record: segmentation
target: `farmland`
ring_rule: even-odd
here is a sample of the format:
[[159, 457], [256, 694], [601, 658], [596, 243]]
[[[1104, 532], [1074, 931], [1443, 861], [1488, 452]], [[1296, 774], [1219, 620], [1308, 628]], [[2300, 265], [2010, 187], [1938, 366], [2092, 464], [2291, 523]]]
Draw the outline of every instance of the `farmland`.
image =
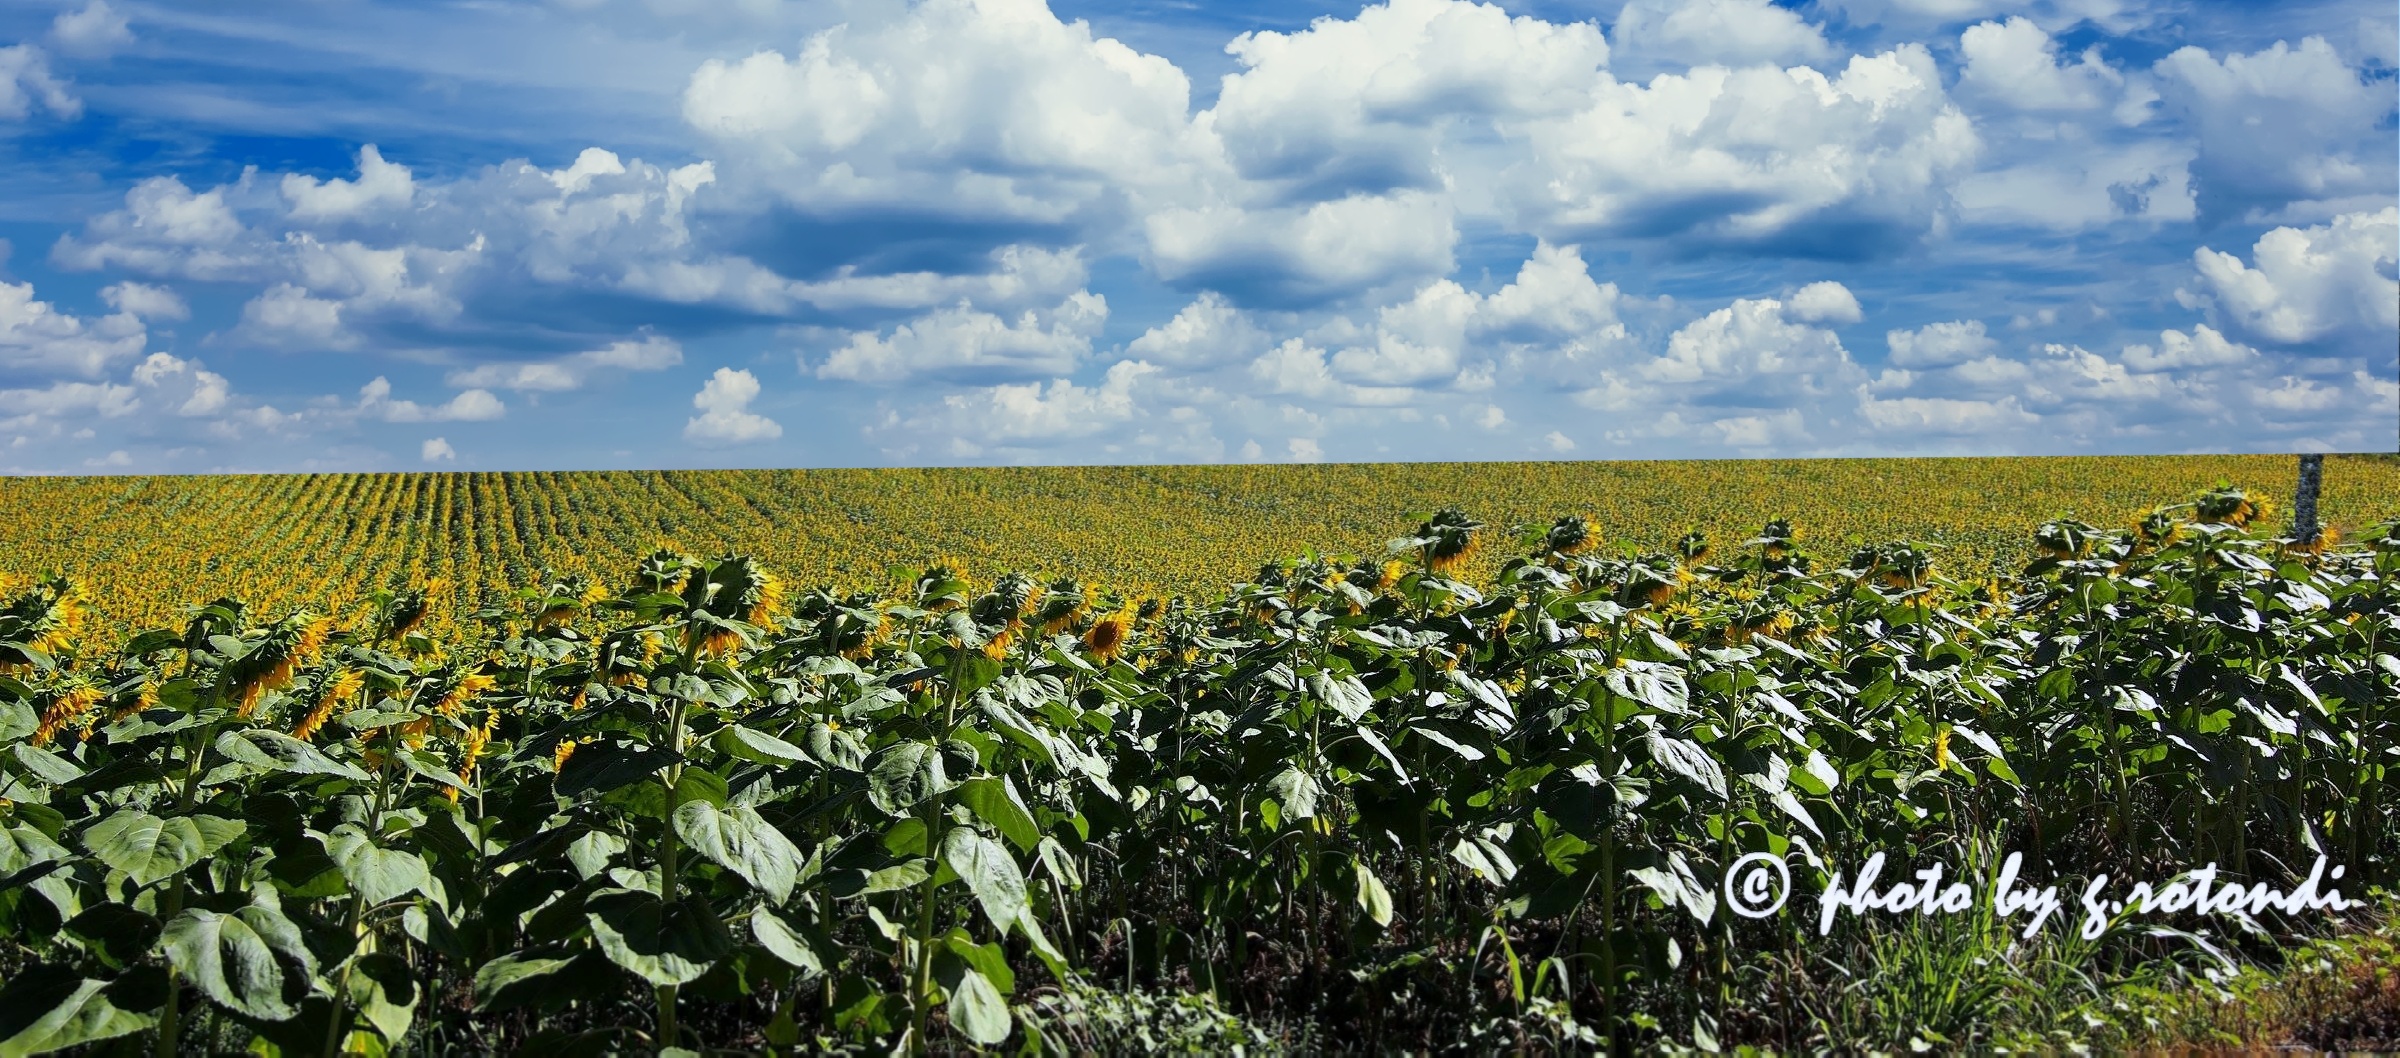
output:
[[[543, 568], [612, 576], [657, 547], [752, 554], [797, 584], [889, 588], [889, 570], [944, 557], [965, 569], [1076, 576], [1095, 585], [1208, 596], [1270, 559], [1307, 552], [1377, 554], [1394, 527], [1455, 503], [1500, 526], [1584, 513], [1604, 539], [1655, 549], [1694, 527], [1726, 537], [1776, 515], [1794, 520], [1817, 543], [1908, 539], [1941, 547], [1951, 569], [2022, 562], [2032, 527], [2058, 514], [2119, 528], [2151, 505], [2226, 480], [2268, 497], [2289, 497], [2294, 470], [2290, 457], [2181, 457], [1153, 467], [62, 478], [0, 479], [0, 576], [72, 572], [103, 626], [120, 631], [181, 621], [185, 604], [231, 594], [267, 608], [350, 604], [395, 581], [435, 584], [443, 619], [538, 576]], [[2326, 521], [2349, 531], [2400, 507], [2400, 459], [2335, 456], [2326, 472]]]
[[[2400, 878], [2400, 527], [2350, 492], [2346, 543], [2280, 541], [2258, 498], [2237, 488], [2072, 500], [2092, 518], [2036, 518], [2014, 537], [1956, 535], [1948, 551], [1757, 515], [1716, 533], [1702, 479], [1628, 551], [1574, 510], [1516, 521], [1450, 507], [1340, 537], [1359, 557], [1251, 556], [1178, 599], [1113, 593], [1088, 580], [937, 563], [873, 576], [874, 590], [812, 590], [768, 560], [662, 548], [606, 569], [530, 579], [444, 626], [406, 558], [346, 583], [395, 585], [323, 605], [220, 601], [130, 640], [80, 616], [72, 579], [42, 579], [0, 603], [0, 1050], [30, 1054], [102, 1041], [156, 1053], [690, 1053], [711, 1048], [878, 1052], [1387, 1049], [1576, 1052], [1751, 1044], [1786, 1050], [1990, 1050], [2177, 1043], [2116, 1000], [2141, 988], [2197, 1033], [2237, 1021], [2203, 992], [2210, 972], [2278, 961], [2280, 943], [2345, 926], [2372, 942], [2309, 958], [2291, 988], [2354, 989], [2362, 999], [2301, 1029], [2327, 1046], [2390, 1045], [2379, 958], [2391, 935], [2371, 892]], [[2037, 923], [1981, 903], [1839, 917], [1735, 913], [1735, 868], [1764, 857], [1812, 892], [1880, 853], [1893, 881], [1936, 863], [1985, 879], [2013, 852], [2036, 884], [2165, 878], [2210, 863], [2247, 918], [2175, 903]], [[2257, 897], [2330, 858], [2355, 904], [2271, 907]], [[2241, 1017], [2291, 1024], [2292, 992], [2243, 983]], [[1768, 513], [1819, 501], [1802, 484], [1751, 485]], [[1974, 476], [1944, 463], [1904, 485], [1972, 493]], [[983, 499], [975, 511], [1059, 510], [1032, 491]], [[2355, 489], [2378, 465], [2358, 459], [2328, 469]], [[1611, 510], [1586, 482], [1573, 509]]]

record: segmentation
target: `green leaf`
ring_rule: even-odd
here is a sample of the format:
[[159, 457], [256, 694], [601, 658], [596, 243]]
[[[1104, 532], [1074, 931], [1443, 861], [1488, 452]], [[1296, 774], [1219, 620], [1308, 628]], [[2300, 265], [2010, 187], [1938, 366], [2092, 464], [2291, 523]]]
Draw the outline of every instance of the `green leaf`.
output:
[[131, 963], [149, 952], [157, 943], [163, 928], [158, 919], [148, 913], [126, 904], [98, 902], [65, 923], [68, 930], [98, 944], [111, 960], [121, 965]]
[[995, 928], [1003, 933], [1014, 924], [1027, 905], [1026, 886], [1022, 872], [1005, 847], [967, 827], [955, 827], [948, 832], [942, 844], [942, 861], [964, 881]]
[[1004, 777], [987, 777], [967, 781], [959, 787], [959, 799], [980, 818], [990, 824], [1012, 843], [1027, 851], [1033, 850], [1042, 837], [1035, 819], [1019, 798], [1012, 784]]
[[904, 741], [889, 746], [878, 755], [868, 776], [868, 799], [877, 808], [892, 816], [906, 816], [924, 800], [947, 791], [949, 786], [940, 752], [931, 744], [919, 741]]
[[348, 982], [350, 1001], [387, 1044], [396, 1045], [406, 1036], [422, 994], [415, 973], [404, 959], [391, 952], [376, 951], [364, 954], [354, 963]]
[[615, 964], [657, 985], [682, 984], [696, 979], [732, 950], [732, 942], [721, 921], [702, 899], [687, 899], [668, 904], [648, 891], [603, 890], [585, 901], [586, 918], [603, 953]]
[[108, 982], [81, 978], [70, 972], [36, 972], [29, 966], [0, 991], [0, 1034], [0, 1058], [7, 1058], [48, 1053], [146, 1030], [155, 1023], [153, 1016], [119, 1010], [102, 993]]
[[1001, 994], [983, 974], [967, 968], [951, 995], [947, 1010], [952, 1025], [971, 1041], [982, 1046], [996, 1046], [1008, 1038], [1012, 1025], [1011, 1015]]
[[180, 872], [245, 832], [242, 823], [213, 816], [181, 816], [164, 819], [136, 810], [122, 810], [87, 829], [81, 837], [85, 847], [94, 857], [132, 877], [138, 885], [146, 886]]
[[1361, 908], [1379, 927], [1388, 927], [1392, 921], [1394, 910], [1392, 898], [1388, 890], [1363, 862], [1353, 860], [1357, 886], [1357, 900]]
[[1373, 696], [1355, 675], [1336, 679], [1323, 672], [1316, 672], [1308, 678], [1309, 686], [1319, 700], [1330, 706], [1348, 722], [1357, 723], [1373, 706]]
[[367, 781], [367, 773], [353, 765], [333, 760], [308, 743], [278, 732], [261, 729], [246, 729], [226, 732], [215, 741], [215, 749], [229, 759], [264, 771], [300, 774], [326, 774], [359, 781]]
[[804, 857], [797, 847], [754, 809], [743, 805], [721, 809], [703, 800], [679, 806], [672, 821], [678, 835], [706, 859], [734, 872], [779, 904], [789, 900]]
[[759, 908], [750, 917], [753, 938], [774, 957], [800, 970], [804, 979], [820, 976], [825, 972], [822, 963], [807, 940], [786, 922], [767, 908]]
[[1321, 787], [1315, 779], [1297, 767], [1288, 767], [1269, 781], [1268, 792], [1281, 805], [1281, 814], [1285, 819], [1303, 820], [1313, 818], [1316, 813], [1316, 806]]
[[487, 1013], [503, 1011], [534, 1002], [538, 994], [545, 986], [543, 979], [554, 975], [574, 961], [574, 954], [551, 950], [538, 954], [532, 951], [512, 952], [484, 964], [476, 972], [471, 990], [476, 1011]]
[[358, 825], [344, 823], [324, 839], [329, 856], [338, 866], [353, 892], [364, 898], [370, 906], [379, 905], [413, 891], [432, 897], [434, 892], [430, 871], [415, 854], [379, 847]]
[[170, 964], [214, 1002], [245, 1015], [267, 1021], [285, 1021], [297, 1012], [296, 1002], [307, 993], [316, 965], [296, 926], [270, 906], [253, 904], [229, 916], [202, 909], [187, 909], [166, 925], [164, 937]]
[[1702, 786], [1721, 800], [1727, 797], [1726, 779], [1718, 762], [1696, 743], [1653, 731], [1646, 736], [1653, 760], [1669, 770]]
[[62, 785], [70, 783], [81, 777], [84, 772], [71, 762], [48, 750], [25, 743], [20, 743], [13, 748], [14, 755], [25, 768], [36, 777], [53, 785]]
[[719, 730], [712, 740], [718, 750], [736, 758], [767, 764], [795, 764], [808, 760], [807, 752], [781, 738], [738, 725], [732, 725]]

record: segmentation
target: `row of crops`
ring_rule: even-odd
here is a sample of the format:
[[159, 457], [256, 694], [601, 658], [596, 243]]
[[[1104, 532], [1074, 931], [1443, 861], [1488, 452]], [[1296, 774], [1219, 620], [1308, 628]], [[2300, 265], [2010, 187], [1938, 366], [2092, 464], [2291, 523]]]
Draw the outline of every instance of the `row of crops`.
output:
[[[2030, 530], [2054, 513], [2121, 528], [2152, 504], [2230, 480], [2268, 496], [2291, 495], [2294, 465], [2289, 456], [2138, 457], [733, 471], [386, 474], [5, 479], [0, 493], [0, 581], [71, 568], [99, 625], [120, 634], [179, 622], [186, 602], [235, 594], [264, 609], [349, 606], [395, 580], [432, 587], [439, 625], [552, 569], [612, 580], [655, 548], [752, 555], [798, 585], [891, 589], [889, 572], [945, 557], [963, 568], [1066, 574], [1129, 591], [1221, 585], [1264, 559], [1310, 549], [1370, 553], [1398, 526], [1455, 503], [1501, 525], [1587, 511], [1610, 538], [1658, 549], [1694, 527], [1721, 536], [1749, 533], [1767, 511], [1793, 518], [1818, 546], [1903, 539], [1938, 545], [1952, 570], [2022, 565]], [[2400, 507], [2400, 457], [2333, 457], [2326, 474], [2326, 520], [2352, 530]], [[1498, 564], [1484, 559], [1469, 571], [1488, 577]]]
[[[422, 585], [376, 591], [356, 622], [222, 599], [122, 641], [81, 637], [74, 581], [48, 579], [7, 600], [0, 637], [0, 1055], [78, 1047], [283, 1054], [801, 1049], [1103, 1051], [1157, 1046], [1590, 1050], [1680, 1044], [1850, 1045], [1841, 1016], [1779, 1017], [1790, 982], [1830, 952], [1876, 949], [1906, 924], [1734, 915], [1721, 905], [1721, 872], [1754, 852], [1783, 857], [1805, 892], [1872, 855], [1983, 870], [2014, 850], [2034, 877], [2160, 877], [2213, 861], [2228, 880], [2282, 881], [2327, 855], [2353, 894], [2400, 877], [2399, 523], [2341, 544], [2276, 540], [2245, 493], [2221, 488], [2117, 530], [2061, 519], [2034, 531], [2019, 575], [1954, 574], [1941, 552], [1905, 543], [1814, 550], [1784, 521], [1723, 541], [1694, 532], [1653, 553], [1608, 547], [1581, 516], [1507, 529], [1446, 508], [1366, 557], [1285, 560], [1211, 600], [1117, 596], [1076, 583], [930, 566], [888, 594], [790, 591], [753, 558], [650, 553], [613, 583], [549, 576], [459, 619], [466, 637], [433, 636]], [[2145, 961], [2239, 957], [2249, 933], [2189, 914], [2029, 940], [2094, 975]], [[1950, 1021], [1904, 1026], [1918, 1045], [1976, 1046], [1990, 996], [1925, 973]], [[2260, 914], [2256, 936], [2303, 927]]]

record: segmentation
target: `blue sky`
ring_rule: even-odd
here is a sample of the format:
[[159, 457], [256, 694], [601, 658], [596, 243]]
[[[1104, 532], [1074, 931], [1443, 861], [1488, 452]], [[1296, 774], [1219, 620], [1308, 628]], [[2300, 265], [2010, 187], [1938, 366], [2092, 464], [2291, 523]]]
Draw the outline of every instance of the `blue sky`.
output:
[[923, 0], [912, 4], [733, 0], [267, 0], [246, 4], [0, 1], [0, 471], [23, 473], [2377, 450], [2400, 448], [2399, 30], [2389, 0], [2248, 4], [2155, 0], [1646, 0], [1232, 4]]

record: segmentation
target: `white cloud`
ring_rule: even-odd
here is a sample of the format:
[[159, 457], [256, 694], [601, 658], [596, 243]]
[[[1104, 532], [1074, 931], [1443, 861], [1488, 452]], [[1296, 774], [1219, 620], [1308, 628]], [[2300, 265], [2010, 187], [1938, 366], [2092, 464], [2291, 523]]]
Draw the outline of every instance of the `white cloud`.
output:
[[1786, 304], [1786, 314], [1797, 320], [1814, 323], [1857, 323], [1863, 321], [1863, 312], [1854, 295], [1840, 282], [1820, 281], [1806, 285], [1791, 295]]
[[24, 424], [11, 421], [16, 418], [57, 420], [72, 416], [95, 415], [105, 418], [117, 418], [129, 415], [138, 409], [139, 401], [133, 387], [108, 383], [56, 382], [43, 389], [0, 389], [0, 416], [12, 417], [0, 420], [0, 430], [17, 428]]
[[186, 320], [191, 316], [188, 304], [172, 289], [129, 281], [125, 281], [104, 288], [101, 292], [105, 301], [120, 312], [146, 320], [166, 319], [171, 320]]
[[1445, 275], [1452, 269], [1458, 235], [1447, 199], [1424, 191], [1406, 190], [1387, 195], [1355, 194], [1300, 206], [1254, 209], [1228, 204], [1160, 209], [1144, 221], [1150, 268], [1169, 282], [1254, 290], [1261, 300], [1285, 303], [1317, 302], [1387, 284]]
[[606, 346], [547, 361], [487, 364], [452, 372], [444, 380], [452, 386], [502, 388], [525, 392], [558, 392], [579, 389], [597, 370], [656, 371], [682, 364], [683, 356], [679, 342], [652, 334], [637, 340], [620, 340]]
[[1627, 67], [1627, 59], [1645, 60], [1652, 68], [1675, 69], [1700, 65], [1744, 66], [1766, 64], [1785, 66], [1825, 61], [1835, 54], [1820, 29], [1790, 9], [1764, 0], [1694, 0], [1685, 3], [1668, 0], [1634, 0], [1622, 9], [1612, 29], [1613, 41], [1620, 50], [1619, 67]]
[[2400, 334], [2400, 283], [2393, 278], [2395, 264], [2400, 262], [2400, 207], [2386, 207], [2378, 212], [2344, 214], [2325, 224], [2306, 228], [2278, 227], [2262, 235], [2253, 246], [2254, 265], [2246, 265], [2235, 255], [2203, 247], [2193, 254], [2201, 290], [2179, 292], [2178, 298], [2191, 307], [2206, 307], [2230, 329], [2259, 340], [2285, 345], [2351, 338], [2388, 352]]
[[50, 303], [36, 299], [32, 283], [11, 284], [0, 280], [0, 369], [96, 376], [113, 363], [138, 356], [147, 343], [147, 334], [139, 318], [125, 312], [90, 321], [57, 311]]
[[82, 9], [58, 14], [52, 22], [52, 36], [61, 49], [71, 54], [88, 57], [102, 57], [131, 43], [133, 39], [126, 17], [118, 13], [104, 0], [93, 0]]
[[2056, 40], [2024, 17], [2012, 17], [2004, 22], [1984, 22], [1969, 28], [1960, 36], [1960, 49], [1966, 60], [1959, 79], [1960, 94], [1982, 97], [2017, 110], [2087, 110], [2102, 106], [2124, 86], [2124, 76], [2104, 62], [2096, 45], [2088, 49], [2071, 65], [2058, 62]]
[[1292, 437], [1287, 440], [1287, 449], [1288, 461], [1302, 463], [1323, 462], [1324, 453], [1319, 442], [1313, 438], [1301, 437]]
[[1559, 431], [1553, 430], [1546, 434], [1543, 440], [1552, 451], [1562, 453], [1571, 452], [1577, 447], [1575, 441]]
[[250, 342], [271, 347], [349, 349], [359, 345], [359, 339], [343, 327], [341, 303], [334, 300], [312, 297], [307, 289], [287, 282], [276, 284], [244, 305], [239, 332]]
[[0, 118], [21, 119], [28, 117], [36, 103], [54, 116], [71, 120], [81, 114], [81, 102], [69, 92], [65, 83], [51, 75], [45, 53], [34, 44], [19, 44], [0, 48]]
[[1104, 297], [1080, 291], [1048, 311], [1026, 310], [1013, 322], [963, 303], [916, 318], [895, 328], [888, 337], [872, 331], [857, 332], [815, 369], [817, 377], [875, 383], [891, 383], [922, 376], [962, 379], [1067, 375], [1086, 354], [1108, 311]]
[[1585, 23], [1557, 25], [1529, 17], [1511, 17], [1498, 6], [1445, 0], [1394, 0], [1363, 8], [1353, 19], [1319, 18], [1304, 32], [1245, 32], [1225, 48], [1244, 68], [1225, 79], [1215, 106], [1198, 120], [1219, 139], [1236, 172], [1289, 194], [1334, 200], [1352, 192], [1376, 193], [1402, 188], [1434, 189], [1441, 184], [1436, 146], [1442, 126], [1457, 119], [1487, 119], [1564, 112], [1576, 106], [1609, 56], [1608, 44], [1595, 26]]
[[2190, 335], [2172, 329], [2161, 331], [2159, 347], [2137, 344], [2125, 346], [2121, 359], [2135, 371], [2150, 372], [2233, 366], [2259, 357], [2257, 349], [2231, 341], [2214, 329], [2204, 324], [2196, 326]]
[[1241, 310], [1213, 291], [1204, 291], [1166, 322], [1148, 329], [1126, 346], [1127, 352], [1138, 359], [1163, 366], [1181, 368], [1204, 368], [1251, 358], [1266, 346], [1269, 337]]
[[1910, 368], [1946, 367], [1994, 355], [1999, 344], [1988, 336], [1985, 324], [1979, 320], [1932, 323], [1913, 330], [1890, 330], [1886, 335], [1890, 363]]
[[693, 398], [693, 406], [702, 413], [688, 421], [682, 434], [688, 442], [709, 446], [731, 446], [769, 441], [781, 437], [782, 427], [772, 420], [747, 410], [750, 403], [759, 395], [761, 388], [755, 376], [749, 371], [720, 367]]
[[155, 352], [134, 369], [131, 376], [136, 385], [156, 395], [156, 406], [172, 409], [174, 414], [184, 417], [202, 417], [215, 415], [226, 410], [231, 398], [230, 384], [224, 376], [208, 371], [197, 361], [185, 360], [164, 352]]
[[692, 76], [683, 95], [683, 118], [724, 145], [728, 155], [773, 176], [767, 186], [788, 200], [818, 210], [846, 203], [940, 203], [948, 214], [1059, 222], [1089, 210], [1108, 211], [1124, 188], [1185, 180], [1184, 165], [1205, 153], [1189, 127], [1189, 80], [1170, 61], [1094, 35], [1086, 22], [1062, 23], [1038, 0], [930, 0], [904, 9], [892, 7], [812, 36], [791, 56], [765, 49], [738, 61], [708, 60]]
[[1604, 79], [1586, 109], [1570, 117], [1530, 122], [1530, 157], [1515, 173], [1509, 196], [1521, 225], [1561, 241], [1603, 236], [1679, 238], [1686, 246], [1734, 247], [1835, 256], [1869, 256], [1896, 242], [1916, 239], [1933, 227], [1948, 183], [1973, 160], [1979, 145], [1972, 124], [1945, 96], [1934, 60], [1922, 46], [1911, 44], [1874, 56], [1854, 56], [1836, 78], [1807, 67], [1701, 67], [1639, 85]]
[[1111, 366], [1098, 386], [1082, 387], [1068, 379], [994, 386], [944, 397], [936, 426], [953, 435], [952, 452], [969, 455], [993, 447], [1039, 447], [1088, 437], [1120, 427], [1140, 414], [1136, 391], [1160, 369], [1142, 361], [1122, 361]]
[[420, 447], [420, 461], [430, 464], [440, 462], [456, 462], [457, 452], [446, 439], [441, 437], [427, 438]]
[[2392, 93], [2349, 67], [2324, 39], [2311, 36], [2295, 47], [2281, 41], [2253, 54], [2228, 53], [2220, 60], [2199, 47], [2183, 47], [2155, 64], [2162, 98], [2196, 128], [2199, 154], [2194, 166], [2202, 212], [2215, 217], [2239, 217], [2247, 211], [2273, 215], [2291, 202], [2356, 200], [2368, 196], [2389, 199], [2395, 166], [2388, 135], [2376, 131], [2394, 109]]
[[486, 389], [470, 389], [456, 394], [450, 401], [431, 407], [422, 406], [412, 401], [391, 399], [392, 386], [386, 378], [379, 376], [361, 388], [357, 412], [362, 416], [392, 423], [411, 423], [449, 421], [488, 421], [500, 419], [505, 415], [505, 405]]
[[359, 149], [359, 176], [356, 180], [334, 179], [321, 181], [303, 174], [286, 174], [281, 183], [282, 194], [291, 204], [291, 217], [303, 220], [320, 220], [346, 217], [383, 208], [407, 207], [414, 195], [414, 182], [409, 168], [385, 160], [373, 143]]

